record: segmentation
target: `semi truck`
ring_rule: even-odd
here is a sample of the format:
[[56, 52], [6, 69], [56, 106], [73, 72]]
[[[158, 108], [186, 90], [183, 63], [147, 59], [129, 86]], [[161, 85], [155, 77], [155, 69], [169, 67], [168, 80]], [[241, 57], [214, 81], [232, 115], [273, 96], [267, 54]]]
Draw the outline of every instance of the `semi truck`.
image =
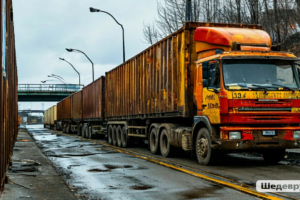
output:
[[177, 147], [196, 156], [200, 165], [213, 165], [223, 153], [236, 152], [256, 152], [261, 153], [265, 161], [271, 163], [277, 163], [284, 157], [286, 148], [300, 148], [300, 99], [297, 63], [298, 59], [291, 53], [278, 51], [278, 47], [272, 45], [272, 41], [269, 35], [258, 25], [187, 22], [179, 30], [158, 42], [124, 63], [105, 74], [105, 87], [100, 91], [96, 91], [92, 99], [105, 93], [105, 101], [99, 97], [96, 102], [106, 106], [98, 126], [107, 130], [107, 140], [109, 144], [125, 148], [130, 147], [136, 138], [147, 140], [150, 151], [154, 154], [160, 154], [164, 157], [175, 156]]

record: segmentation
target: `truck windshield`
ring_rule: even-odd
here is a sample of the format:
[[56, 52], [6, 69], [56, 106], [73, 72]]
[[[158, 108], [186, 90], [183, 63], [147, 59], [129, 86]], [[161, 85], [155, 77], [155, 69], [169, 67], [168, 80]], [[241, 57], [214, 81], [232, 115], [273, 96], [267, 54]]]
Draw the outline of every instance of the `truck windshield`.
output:
[[276, 90], [283, 87], [284, 88], [294, 90], [298, 87], [295, 77], [292, 63], [291, 61], [281, 60], [255, 59], [238, 59], [234, 60], [223, 60], [223, 71], [224, 77], [225, 87], [229, 89], [233, 89], [238, 86], [243, 88], [260, 89]]

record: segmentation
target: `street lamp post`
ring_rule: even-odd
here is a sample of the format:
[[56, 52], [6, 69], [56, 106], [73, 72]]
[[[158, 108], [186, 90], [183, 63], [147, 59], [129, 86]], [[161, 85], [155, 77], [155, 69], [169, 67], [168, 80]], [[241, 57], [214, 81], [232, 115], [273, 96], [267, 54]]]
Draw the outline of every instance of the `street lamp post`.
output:
[[94, 80], [94, 64], [90, 58], [82, 51], [75, 49], [67, 48], [65, 49], [69, 52], [78, 52], [84, 54], [89, 61], [91, 62], [92, 66], [92, 70], [93, 82]]
[[48, 75], [48, 77], [55, 78], [59, 80], [65, 84], [67, 84], [64, 79], [59, 76], [53, 75]]
[[58, 75], [52, 74], [50, 75], [58, 77], [65, 81], [66, 80], [62, 77]]
[[[55, 81], [53, 80], [45, 80], [40, 82], [45, 83], [49, 81]], [[59, 79], [57, 80], [59, 80], [63, 83], [66, 84], [66, 83]]]
[[123, 24], [121, 24], [109, 13], [108, 12], [97, 9], [90, 7], [90, 12], [101, 12], [105, 13], [109, 15], [114, 19], [117, 24], [121, 26], [122, 30], [123, 38], [123, 62], [125, 62], [125, 44], [124, 33], [124, 29], [122, 25]]
[[63, 58], [59, 58], [59, 59], [64, 61], [70, 64], [74, 70], [78, 73], [79, 77], [79, 88], [81, 84], [80, 83], [80, 74], [71, 63], [67, 61]]

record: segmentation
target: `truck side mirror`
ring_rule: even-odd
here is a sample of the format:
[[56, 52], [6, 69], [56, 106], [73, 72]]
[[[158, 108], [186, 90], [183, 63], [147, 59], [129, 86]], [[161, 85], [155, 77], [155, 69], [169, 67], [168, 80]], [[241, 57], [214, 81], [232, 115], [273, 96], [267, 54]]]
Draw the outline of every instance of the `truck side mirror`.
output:
[[208, 77], [209, 79], [208, 74], [209, 74], [208, 71], [208, 60], [207, 62], [203, 62], [202, 65], [202, 75], [203, 83], [203, 87], [208, 87], [209, 84]]

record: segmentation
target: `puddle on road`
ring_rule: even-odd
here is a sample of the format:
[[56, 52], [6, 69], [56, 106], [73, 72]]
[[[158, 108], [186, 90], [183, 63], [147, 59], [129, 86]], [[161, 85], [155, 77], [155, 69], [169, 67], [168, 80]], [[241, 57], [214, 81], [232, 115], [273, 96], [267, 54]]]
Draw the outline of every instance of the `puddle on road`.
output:
[[57, 139], [57, 136], [55, 135], [33, 135], [35, 139], [35, 140], [44, 141], [52, 141]]
[[222, 186], [218, 185], [211, 185], [211, 186], [203, 188], [195, 188], [187, 190], [179, 194], [184, 197], [182, 198], [187, 199], [196, 199], [206, 197], [211, 197], [215, 196], [214, 194], [219, 190], [225, 189]]
[[154, 188], [153, 187], [148, 185], [144, 185], [140, 186], [136, 185], [135, 186], [131, 186], [130, 189], [137, 190], [146, 190]]
[[126, 165], [120, 166], [116, 165], [104, 164], [104, 165], [107, 169], [111, 169], [124, 168], [132, 168], [132, 166], [130, 165]]
[[87, 171], [90, 172], [111, 172], [111, 169], [104, 169], [106, 170], [100, 169], [91, 169]]
[[123, 168], [130, 168], [134, 167], [130, 165], [125, 165], [121, 166], [117, 165], [104, 164], [103, 166], [107, 169], [100, 169], [98, 168], [86, 170], [89, 172], [110, 172], [114, 169]]
[[59, 157], [63, 158], [66, 157], [64, 158], [73, 157], [82, 157], [96, 155], [98, 154], [89, 153], [91, 154], [61, 154], [57, 155], [53, 154], [48, 153], [50, 154], [47, 153], [47, 156], [50, 157]]

